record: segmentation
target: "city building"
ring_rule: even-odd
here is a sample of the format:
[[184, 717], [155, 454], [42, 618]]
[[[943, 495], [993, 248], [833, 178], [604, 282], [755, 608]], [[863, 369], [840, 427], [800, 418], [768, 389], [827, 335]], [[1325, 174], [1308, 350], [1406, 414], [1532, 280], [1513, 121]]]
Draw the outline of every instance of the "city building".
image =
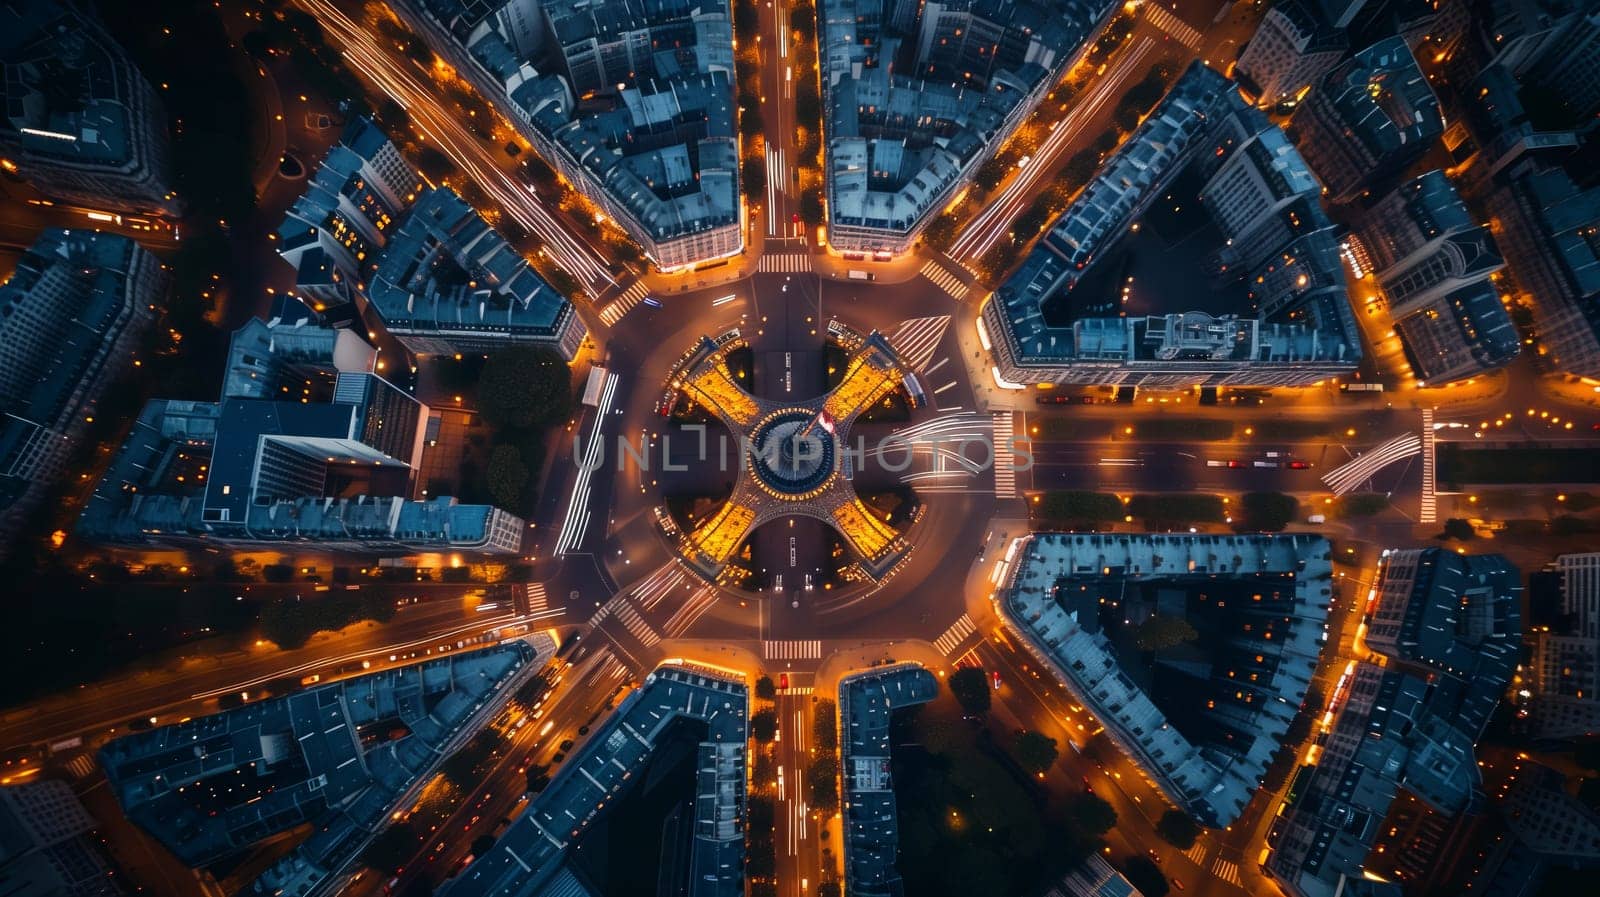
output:
[[394, 227], [424, 188], [424, 182], [391, 141], [367, 116], [350, 119], [340, 138], [309, 177], [305, 192], [296, 200], [276, 234], [279, 255], [297, 271], [297, 294], [325, 306], [351, 302], [362, 292]]
[[1470, 3], [1470, 16], [1460, 39], [1449, 47], [1446, 71], [1455, 83], [1468, 83], [1485, 70], [1495, 65], [1507, 69], [1519, 84], [1545, 95], [1565, 126], [1572, 127], [1589, 122], [1600, 108], [1600, 12], [1587, 0], [1480, 0]]
[[1325, 724], [1313, 752], [1297, 774], [1269, 841], [1273, 849], [1265, 866], [1291, 897], [1331, 897], [1343, 893], [1399, 895], [1399, 884], [1370, 879], [1364, 864], [1401, 789], [1438, 813], [1453, 815], [1483, 806], [1482, 780], [1473, 749], [1516, 670], [1521, 648], [1521, 576], [1499, 555], [1466, 556], [1440, 548], [1386, 552], [1369, 606], [1367, 644], [1387, 662], [1351, 661], [1331, 695], [1337, 715], [1330, 729]]
[[1567, 554], [1557, 558], [1554, 565], [1559, 578], [1560, 606], [1555, 625], [1533, 632], [1531, 721], [1536, 734], [1549, 738], [1576, 737], [1600, 731], [1600, 553]]
[[1045, 892], [1044, 897], [1142, 897], [1142, 893], [1119, 873], [1100, 854], [1090, 854], [1081, 865], [1063, 878], [1060, 883]]
[[97, 825], [67, 783], [55, 780], [41, 780], [0, 788], [0, 885], [7, 895], [26, 897], [113, 897], [124, 893], [90, 835]]
[[1600, 863], [1600, 814], [1568, 789], [1566, 778], [1558, 771], [1539, 763], [1524, 761], [1519, 764], [1514, 780], [1507, 785], [1500, 806], [1507, 828], [1533, 852], [1547, 859], [1592, 867]]
[[170, 280], [157, 259], [127, 237], [82, 230], [50, 229], [41, 234], [0, 289], [0, 437], [0, 556], [59, 476], [93, 418], [97, 401], [111, 381], [128, 366], [140, 333], [154, 318]]
[[[980, 340], [995, 356], [995, 379], [1003, 385], [1061, 383], [1148, 386], [1297, 385], [1347, 373], [1361, 361], [1360, 335], [1352, 312], [1333, 226], [1316, 200], [1321, 186], [1278, 128], [1241, 100], [1230, 81], [1196, 61], [1045, 234], [986, 304], [980, 316]], [[1193, 305], [1172, 309], [1173, 296]], [[1201, 246], [1203, 255], [1184, 260]]]
[[900, 254], [908, 251], [923, 229], [1000, 146], [1077, 59], [1120, 4], [1106, 0], [928, 0], [919, 15], [914, 0], [860, 4], [852, 0], [824, 0], [818, 5], [825, 144], [824, 167], [828, 244], [843, 252]]
[[300, 302], [284, 298], [269, 321], [252, 320], [233, 334], [219, 402], [157, 400], [149, 402], [83, 510], [77, 532], [91, 541], [125, 545], [217, 545], [255, 547], [298, 542], [313, 543], [320, 549], [395, 554], [429, 551], [459, 551], [507, 554], [518, 552], [525, 524], [517, 517], [488, 505], [463, 505], [444, 495], [411, 500], [430, 418], [430, 409], [376, 374], [376, 351], [353, 330], [328, 327]]
[[1502, 173], [1523, 159], [1532, 158], [1555, 162], [1572, 153], [1578, 146], [1577, 134], [1569, 128], [1554, 128], [1541, 116], [1539, 122], [1530, 114], [1522, 98], [1522, 87], [1507, 68], [1496, 65], [1483, 70], [1458, 99], [1456, 106], [1460, 111], [1449, 124], [1442, 139], [1457, 163], [1453, 170], [1459, 172], [1468, 193], [1483, 194], [1493, 189]]
[[588, 332], [571, 301], [542, 279], [517, 252], [460, 197], [445, 187], [425, 189], [388, 239], [366, 292], [370, 310], [380, 319], [385, 330], [417, 355], [478, 353], [509, 345], [535, 344], [550, 347], [570, 362], [576, 355]]
[[733, 35], [727, 0], [402, 0], [391, 5], [433, 48], [496, 105], [543, 158], [634, 239], [657, 268], [672, 271], [737, 255], [744, 250], [734, 86]]
[[[1034, 657], [1084, 705], [1108, 736], [1175, 804], [1208, 826], [1223, 827], [1239, 818], [1300, 707], [1318, 662], [1333, 587], [1329, 542], [1314, 536], [1039, 533], [1016, 540], [1007, 552], [997, 600], [1002, 620]], [[1176, 618], [1188, 621], [1193, 637], [1154, 653], [1135, 649], [1142, 628]]]
[[1363, 50], [1328, 73], [1297, 107], [1288, 130], [1333, 202], [1348, 202], [1371, 190], [1386, 190], [1397, 176], [1421, 157], [1445, 129], [1437, 98], [1403, 39], [1391, 36]]
[[697, 784], [694, 801], [695, 835], [689, 856], [690, 881], [672, 886], [692, 897], [739, 897], [745, 893], [745, 807], [749, 696], [744, 680], [688, 663], [668, 663], [646, 676], [642, 687], [631, 692], [562, 765], [549, 786], [537, 794], [491, 849], [438, 889], [442, 897], [526, 897], [585, 893], [573, 876], [568, 860], [570, 851], [636, 781], [670, 728], [681, 723], [696, 726], [706, 734], [698, 742]]
[[1490, 276], [1505, 266], [1488, 228], [1475, 222], [1445, 173], [1435, 169], [1405, 183], [1369, 210], [1355, 240], [1355, 255], [1382, 287], [1396, 330], [1416, 379], [1432, 384], [1444, 383], [1504, 365], [1520, 352], [1520, 338]]
[[845, 676], [839, 683], [838, 707], [842, 749], [844, 868], [844, 892], [852, 897], [898, 897], [904, 890], [898, 867], [898, 821], [890, 765], [890, 721], [895, 710], [929, 702], [939, 695], [939, 682], [932, 673], [915, 663], [902, 663]]
[[308, 896], [339, 893], [363, 847], [390, 823], [393, 810], [408, 805], [439, 764], [493, 718], [520, 685], [554, 655], [556, 644], [547, 633], [315, 686], [117, 739], [101, 750], [99, 758], [113, 793], [128, 818], [184, 863], [197, 869], [237, 855], [254, 844], [309, 823], [312, 832], [294, 851], [268, 868], [245, 893]]
[[181, 207], [172, 191], [166, 112], [154, 90], [96, 18], [77, 3], [54, 0], [12, 0], [0, 7], [0, 59], [3, 64], [5, 115], [0, 120], [0, 152], [8, 169], [16, 172], [44, 194], [92, 208], [137, 213], [172, 214]]
[[1338, 62], [1349, 48], [1344, 31], [1328, 24], [1311, 0], [1281, 0], [1267, 11], [1255, 33], [1240, 55], [1233, 74], [1246, 94], [1261, 108], [1267, 109], [1294, 104]]
[[1553, 366], [1568, 373], [1600, 377], [1600, 185], [1581, 190], [1563, 169], [1538, 167], [1532, 159], [1514, 167], [1505, 182], [1487, 198], [1497, 240], [1519, 292], [1534, 304], [1544, 354], [1548, 353]]

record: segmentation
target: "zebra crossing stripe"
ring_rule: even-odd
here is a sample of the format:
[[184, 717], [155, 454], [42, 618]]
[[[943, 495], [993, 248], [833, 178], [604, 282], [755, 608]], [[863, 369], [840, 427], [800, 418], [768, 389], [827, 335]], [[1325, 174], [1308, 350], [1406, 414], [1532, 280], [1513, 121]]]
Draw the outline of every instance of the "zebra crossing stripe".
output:
[[1437, 498], [1435, 476], [1436, 446], [1434, 426], [1434, 409], [1425, 407], [1422, 412], [1422, 446], [1423, 478], [1419, 518], [1420, 523], [1435, 523], [1437, 519]]
[[964, 614], [945, 631], [934, 643], [937, 650], [942, 654], [947, 656], [953, 654], [965, 639], [976, 631], [976, 626], [968, 614]]
[[625, 315], [642, 300], [648, 291], [648, 285], [642, 281], [637, 281], [616, 300], [605, 307], [600, 314], [601, 320], [608, 326], [613, 325]]
[[1016, 498], [1016, 479], [1015, 460], [1010, 450], [1014, 429], [1013, 416], [1011, 412], [997, 412], [993, 414], [994, 466], [995, 494], [997, 498]]
[[790, 660], [819, 659], [821, 655], [821, 640], [782, 640], [778, 641], [763, 641], [763, 659], [774, 660]]
[[1203, 842], [1196, 842], [1189, 850], [1185, 851], [1185, 855], [1189, 857], [1196, 865], [1202, 865], [1205, 858], [1206, 846]]
[[651, 647], [660, 641], [660, 636], [649, 626], [632, 606], [624, 601], [615, 608], [616, 617], [621, 620], [626, 628], [646, 647]]
[[764, 254], [758, 261], [758, 271], [765, 273], [804, 273], [812, 270], [811, 256], [803, 253]]
[[536, 613], [546, 610], [548, 606], [546, 591], [543, 583], [528, 583], [521, 586], [526, 599], [529, 613]]
[[965, 298], [968, 292], [967, 286], [937, 263], [929, 260], [918, 272], [934, 283], [958, 301]]
[[1146, 4], [1145, 8], [1147, 17], [1152, 24], [1177, 39], [1191, 50], [1199, 47], [1201, 40], [1200, 32], [1164, 8], [1153, 4]]
[[1219, 857], [1213, 862], [1212, 871], [1218, 878], [1236, 886], [1241, 883], [1238, 864]]
[[904, 320], [889, 341], [908, 368], [922, 371], [932, 359], [951, 319], [949, 315]]

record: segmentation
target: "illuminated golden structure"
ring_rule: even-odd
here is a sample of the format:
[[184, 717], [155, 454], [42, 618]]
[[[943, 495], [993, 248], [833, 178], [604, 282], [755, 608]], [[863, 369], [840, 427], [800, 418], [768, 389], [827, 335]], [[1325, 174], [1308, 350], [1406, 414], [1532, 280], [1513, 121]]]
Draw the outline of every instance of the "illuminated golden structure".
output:
[[851, 354], [838, 387], [809, 401], [777, 403], [749, 394], [727, 363], [730, 354], [749, 345], [735, 330], [714, 339], [705, 338], [683, 358], [671, 383], [695, 403], [721, 419], [731, 432], [743, 438], [739, 453], [740, 473], [731, 496], [718, 511], [680, 539], [680, 550], [693, 567], [709, 580], [715, 580], [748, 537], [758, 526], [786, 516], [806, 516], [829, 524], [846, 540], [864, 574], [877, 579], [890, 572], [908, 548], [895, 529], [859, 499], [850, 483], [849, 455], [838, 449], [854, 419], [903, 385], [905, 369], [888, 341], [876, 331], [863, 337], [834, 322], [828, 329]]

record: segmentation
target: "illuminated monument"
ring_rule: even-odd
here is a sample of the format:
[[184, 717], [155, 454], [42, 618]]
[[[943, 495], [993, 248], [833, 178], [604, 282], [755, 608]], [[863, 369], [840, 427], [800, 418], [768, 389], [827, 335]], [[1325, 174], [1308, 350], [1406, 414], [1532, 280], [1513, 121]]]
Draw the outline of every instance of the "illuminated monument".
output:
[[680, 539], [680, 550], [693, 568], [708, 580], [716, 580], [739, 547], [757, 527], [780, 518], [798, 515], [823, 521], [839, 533], [852, 550], [862, 571], [871, 578], [884, 579], [904, 556], [908, 548], [895, 529], [862, 502], [851, 485], [853, 457], [840, 447], [854, 419], [903, 385], [904, 367], [889, 342], [876, 331], [864, 337], [835, 325], [831, 334], [850, 354], [841, 380], [830, 392], [810, 400], [777, 402], [753, 396], [738, 384], [728, 365], [728, 355], [749, 346], [736, 329], [714, 339], [706, 338], [684, 359], [672, 381], [673, 388], [717, 416], [734, 436], [741, 438], [739, 472], [731, 496], [721, 508]]

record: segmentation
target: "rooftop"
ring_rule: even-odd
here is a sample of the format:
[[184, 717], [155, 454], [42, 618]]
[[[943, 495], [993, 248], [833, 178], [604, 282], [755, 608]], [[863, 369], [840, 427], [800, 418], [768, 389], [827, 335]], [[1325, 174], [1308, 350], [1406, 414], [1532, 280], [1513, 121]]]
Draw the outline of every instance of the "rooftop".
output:
[[[903, 236], [916, 229], [929, 212], [939, 207], [973, 165], [996, 149], [1117, 5], [1106, 0], [984, 0], [928, 6], [918, 22], [862, 15], [849, 0], [825, 0], [820, 5], [827, 144], [828, 212], [831, 225], [884, 230]], [[943, 20], [951, 14], [963, 17], [952, 31]], [[968, 40], [984, 44], [982, 50], [968, 51]], [[982, 58], [981, 69], [970, 60]]]
[[300, 855], [331, 875], [360, 849], [359, 834], [380, 828], [394, 801], [438, 764], [448, 743], [483, 723], [483, 710], [510, 694], [509, 684], [553, 654], [554, 642], [541, 635], [536, 644], [521, 640], [325, 684], [115, 740], [100, 752], [100, 762], [126, 815], [189, 866], [204, 866], [306, 822], [317, 823], [312, 836], [297, 849]]
[[697, 876], [688, 886], [692, 897], [733, 897], [743, 893], [743, 822], [737, 809], [743, 805], [745, 766], [743, 751], [748, 738], [748, 694], [745, 684], [724, 674], [687, 665], [667, 665], [648, 675], [642, 688], [630, 693], [564, 764], [549, 786], [538, 794], [490, 850], [441, 887], [440, 893], [449, 897], [533, 897], [542, 893], [566, 868], [567, 853], [645, 765], [663, 731], [680, 718], [707, 725], [707, 740], [701, 744], [701, 777], [717, 786], [696, 799], [696, 838], [691, 861]]
[[849, 675], [840, 681], [839, 694], [844, 802], [846, 893], [854, 897], [897, 897], [902, 890], [896, 865], [898, 857], [898, 825], [890, 771], [890, 719], [895, 710], [933, 700], [939, 692], [938, 679], [922, 666], [906, 663]]
[[[1178, 805], [1209, 825], [1228, 825], [1241, 813], [1305, 695], [1321, 651], [1332, 580], [1328, 542], [1312, 536], [1110, 535], [1046, 532], [1022, 539], [1015, 568], [1001, 595], [1004, 620], [1102, 722], [1110, 734]], [[1152, 663], [1133, 643], [1135, 628], [1158, 618], [1187, 620], [1199, 638], [1159, 654]]]

